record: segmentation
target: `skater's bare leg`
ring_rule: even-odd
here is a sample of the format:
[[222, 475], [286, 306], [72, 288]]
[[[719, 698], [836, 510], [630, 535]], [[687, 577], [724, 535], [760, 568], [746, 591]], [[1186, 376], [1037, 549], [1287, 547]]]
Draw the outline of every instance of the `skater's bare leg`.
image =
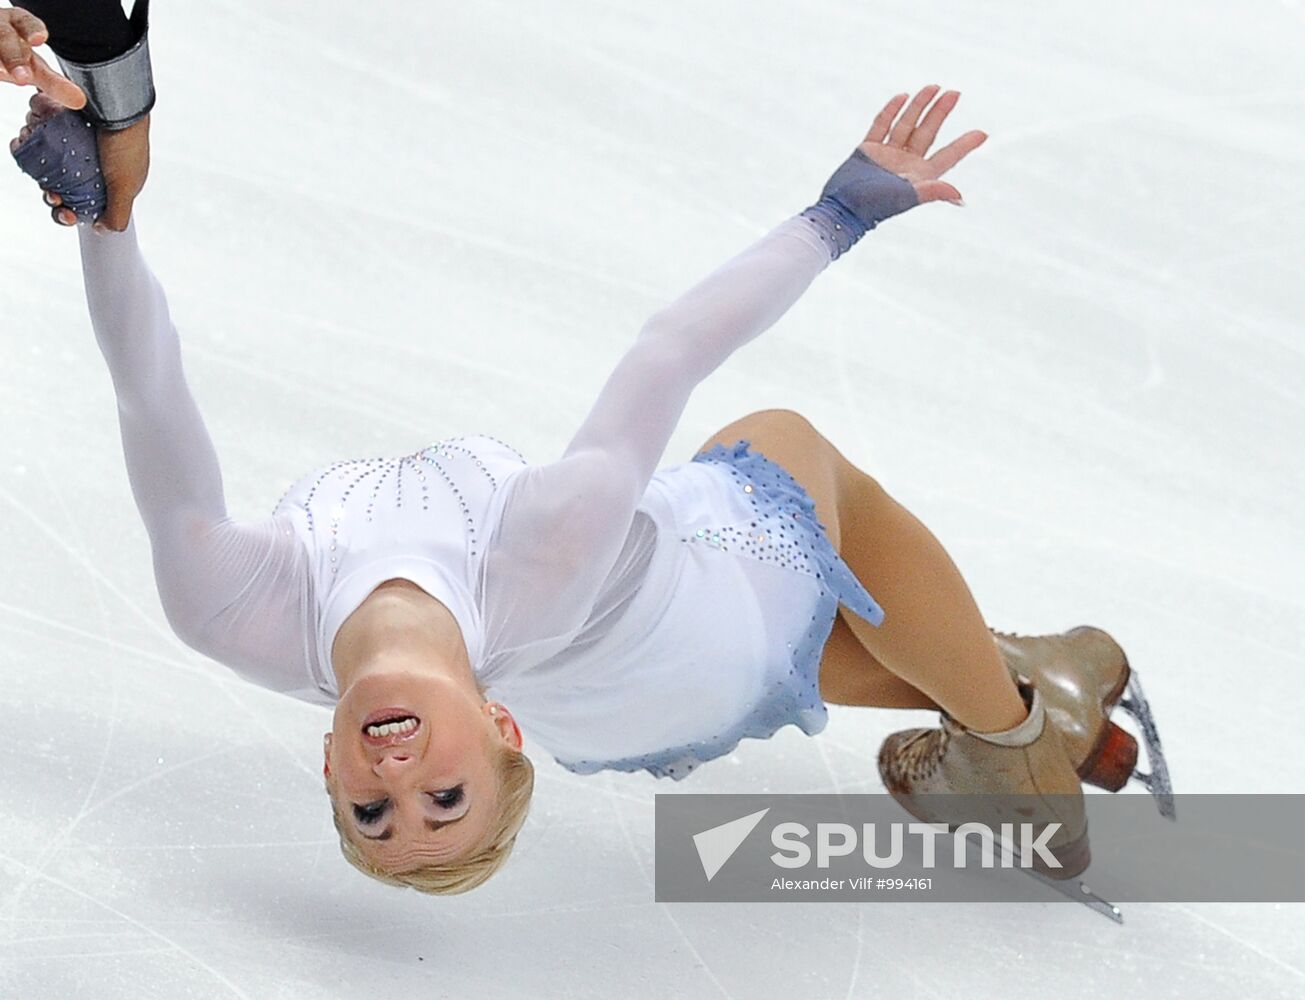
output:
[[[965, 727], [981, 733], [1010, 730], [1027, 716], [1027, 709], [966, 583], [940, 543], [917, 518], [890, 497], [875, 480], [851, 464], [800, 415], [787, 410], [769, 410], [749, 415], [724, 429], [703, 447], [745, 439], [792, 474], [810, 494], [832, 544], [885, 611], [885, 622], [877, 629], [853, 615], [838, 616], [877, 663], [924, 694]], [[832, 677], [829, 686], [839, 688]]]
[[926, 694], [885, 668], [858, 640], [840, 613], [836, 618], [830, 637], [824, 649], [820, 666], [819, 682], [821, 697], [826, 703], [851, 706], [908, 709], [914, 708], [938, 710], [939, 706]]

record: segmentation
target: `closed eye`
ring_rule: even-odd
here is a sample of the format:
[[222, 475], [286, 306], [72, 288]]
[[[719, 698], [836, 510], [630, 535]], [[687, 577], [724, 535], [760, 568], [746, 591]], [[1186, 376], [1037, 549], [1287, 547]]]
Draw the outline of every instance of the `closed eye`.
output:
[[430, 798], [438, 806], [444, 809], [451, 809], [461, 804], [464, 798], [463, 785], [458, 785], [449, 789], [429, 793]]
[[389, 807], [389, 799], [382, 799], [371, 803], [363, 804], [353, 804], [352, 809], [355, 820], [362, 825], [373, 825], [381, 819]]

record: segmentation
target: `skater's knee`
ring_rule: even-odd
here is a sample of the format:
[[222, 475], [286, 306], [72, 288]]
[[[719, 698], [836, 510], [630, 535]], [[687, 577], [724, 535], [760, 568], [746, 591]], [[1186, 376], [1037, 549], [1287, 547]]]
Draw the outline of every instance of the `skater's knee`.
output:
[[739, 418], [717, 432], [703, 447], [707, 448], [716, 443], [731, 445], [740, 440], [748, 440], [754, 449], [787, 466], [790, 459], [811, 454], [817, 451], [824, 440], [807, 419], [797, 412], [787, 409], [765, 409], [752, 412]]
[[811, 422], [801, 414], [794, 410], [783, 408], [772, 408], [752, 412], [743, 421], [755, 422], [779, 429], [786, 429], [800, 433], [811, 433], [818, 434]]
[[772, 408], [752, 412], [734, 422], [731, 427], [739, 436], [758, 442], [771, 442], [773, 448], [775, 442], [783, 442], [792, 447], [800, 446], [807, 447], [818, 446], [824, 442], [824, 438], [807, 418], [794, 410], [782, 408]]

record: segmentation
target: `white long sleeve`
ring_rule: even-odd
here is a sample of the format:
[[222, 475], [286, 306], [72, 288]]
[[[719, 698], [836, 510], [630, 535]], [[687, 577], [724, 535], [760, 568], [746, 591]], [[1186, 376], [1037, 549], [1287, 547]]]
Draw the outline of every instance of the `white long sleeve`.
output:
[[829, 248], [809, 219], [797, 215], [780, 224], [649, 319], [607, 381], [589, 415], [558, 462], [524, 468], [507, 482], [501, 519], [485, 557], [483, 611], [491, 675], [493, 659], [528, 645], [540, 655], [563, 647], [585, 622], [630, 533], [634, 514], [693, 389], [735, 351], [770, 327], [792, 306], [832, 258]]
[[97, 234], [83, 226], [80, 235], [86, 293], [95, 335], [110, 372], [116, 396], [123, 447], [132, 492], [151, 541], [155, 576], [164, 611], [175, 632], [189, 645], [231, 667], [262, 686], [290, 692], [304, 686], [310, 645], [308, 564], [301, 543], [279, 518], [240, 525], [227, 516], [217, 455], [183, 374], [178, 336], [172, 324], [163, 291], [140, 254], [134, 224], [124, 233]]
[[[601, 609], [595, 605], [612, 574], [628, 573], [649, 539], [633, 528], [637, 508], [694, 387], [739, 348], [762, 333], [792, 306], [832, 257], [812, 222], [797, 215], [783, 222], [648, 320], [607, 381], [587, 418], [558, 462], [530, 466], [486, 439], [466, 449], [457, 441], [394, 459], [339, 463], [301, 479], [272, 519], [238, 524], [227, 516], [217, 458], [183, 373], [179, 342], [162, 291], [140, 255], [135, 232], [81, 235], [86, 288], [96, 337], [113, 379], [131, 488], [151, 539], [157, 585], [167, 618], [182, 640], [262, 686], [318, 701], [334, 696], [329, 650], [337, 627], [374, 586], [395, 575], [413, 579], [455, 610], [476, 666], [492, 681], [496, 661], [518, 649], [533, 663], [566, 646]], [[479, 552], [473, 526], [482, 526], [487, 545]]]

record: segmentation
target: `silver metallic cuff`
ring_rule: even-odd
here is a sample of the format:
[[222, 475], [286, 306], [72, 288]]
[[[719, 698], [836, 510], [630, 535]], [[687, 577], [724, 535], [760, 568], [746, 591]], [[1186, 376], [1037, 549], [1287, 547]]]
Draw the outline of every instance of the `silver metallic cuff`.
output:
[[59, 62], [66, 76], [86, 93], [87, 103], [82, 113], [99, 127], [111, 130], [124, 129], [144, 118], [154, 106], [156, 98], [148, 46], [148, 35], [144, 34], [134, 45], [121, 55], [106, 61], [88, 64], [78, 63], [59, 57]]

